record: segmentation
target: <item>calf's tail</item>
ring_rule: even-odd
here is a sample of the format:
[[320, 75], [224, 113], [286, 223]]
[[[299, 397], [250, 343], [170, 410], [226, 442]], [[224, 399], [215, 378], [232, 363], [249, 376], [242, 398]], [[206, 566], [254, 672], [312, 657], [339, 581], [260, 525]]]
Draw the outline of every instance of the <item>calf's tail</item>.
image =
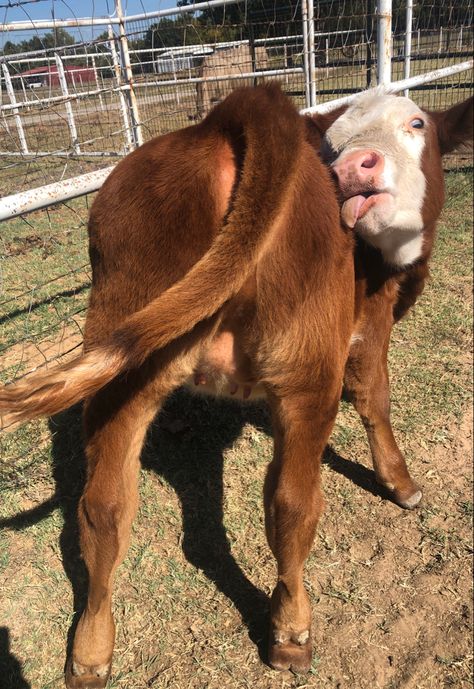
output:
[[238, 89], [214, 109], [200, 126], [205, 130], [219, 132], [232, 142], [240, 141], [244, 150], [243, 163], [231, 210], [209, 249], [184, 277], [142, 309], [128, 317], [120, 328], [113, 333], [109, 344], [90, 351], [51, 372], [46, 371], [29, 376], [23, 381], [0, 388], [0, 415], [8, 415], [8, 421], [19, 421], [56, 413], [95, 393], [124, 371], [139, 367], [151, 354], [192, 329], [196, 324], [213, 315], [238, 292], [254, 268], [269, 236], [290, 195], [304, 141], [304, 123], [294, 107], [275, 84], [256, 88]]

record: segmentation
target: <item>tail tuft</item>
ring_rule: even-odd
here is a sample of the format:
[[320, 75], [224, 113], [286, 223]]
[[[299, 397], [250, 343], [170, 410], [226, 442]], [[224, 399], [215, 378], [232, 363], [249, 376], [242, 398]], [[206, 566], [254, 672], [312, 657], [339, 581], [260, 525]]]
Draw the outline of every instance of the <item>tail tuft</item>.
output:
[[23, 381], [9, 385], [0, 388], [0, 427], [5, 428], [14, 423], [32, 419], [42, 416], [49, 416], [64, 410], [96, 392], [113, 379], [123, 369], [124, 357], [115, 351], [107, 348], [98, 348], [73, 360], [53, 371], [45, 371], [28, 376]]

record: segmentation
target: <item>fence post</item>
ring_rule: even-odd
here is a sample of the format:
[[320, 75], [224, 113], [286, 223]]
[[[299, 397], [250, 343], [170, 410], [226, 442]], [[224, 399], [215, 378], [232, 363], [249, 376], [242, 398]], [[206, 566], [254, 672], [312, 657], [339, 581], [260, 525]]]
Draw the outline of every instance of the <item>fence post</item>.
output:
[[316, 105], [316, 72], [315, 49], [315, 34], [314, 11], [314, 0], [308, 0], [308, 36], [309, 58], [309, 68], [310, 90], [310, 94], [312, 106]]
[[[178, 80], [178, 78], [176, 66], [174, 50], [172, 49], [170, 50], [171, 64], [172, 62], [173, 79], [176, 83]], [[179, 91], [179, 85], [176, 85], [175, 92], [177, 105], [181, 105], [181, 101]]]
[[[412, 32], [413, 10], [413, 0], [407, 0], [406, 9], [406, 21], [405, 38], [404, 61], [404, 80], [410, 77], [410, 68], [412, 44]], [[404, 89], [404, 97], [409, 97], [409, 89]]]
[[373, 17], [374, 7], [373, 0], [367, 0], [366, 29], [366, 87], [370, 89], [372, 81], [372, 69], [373, 59], [372, 52], [373, 30]]
[[314, 25], [314, 9], [313, 0], [302, 0], [302, 23], [303, 45], [303, 66], [305, 78], [305, 98], [306, 106], [310, 107], [316, 104], [316, 77], [314, 39], [315, 30]]
[[27, 95], [26, 90], [25, 84], [23, 79], [20, 75], [20, 81], [23, 94], [24, 101], [26, 102], [28, 99]]
[[[102, 80], [102, 85], [99, 81], [99, 76], [96, 64], [96, 61], [94, 56], [92, 56], [92, 67], [96, 84], [98, 90], [99, 89], [103, 88], [103, 82]], [[104, 103], [102, 95], [102, 93], [99, 93], [99, 102], [101, 110], [104, 110]]]
[[[78, 141], [78, 136], [71, 102], [67, 100], [64, 102], [72, 146], [75, 153], [80, 153], [80, 147]], [[58, 72], [58, 76], [62, 94], [67, 98], [69, 95], [66, 76], [63, 63], [59, 55], [56, 52], [54, 56]]]
[[383, 85], [391, 82], [392, 35], [391, 37], [392, 11], [392, 0], [378, 0], [378, 4], [376, 12], [377, 18], [377, 83]]
[[[20, 115], [18, 109], [14, 107], [13, 112], [15, 120], [20, 143], [21, 153], [28, 154], [29, 152]], [[12, 105], [16, 105], [16, 98], [12, 83], [10, 74], [6, 63], [2, 63], [2, 68], [5, 82], [6, 90]]]
[[310, 84], [309, 61], [308, 25], [307, 18], [308, 20], [308, 0], [302, 0], [301, 4], [302, 18], [303, 55], [303, 67], [305, 83], [305, 107], [311, 107], [311, 91]]
[[125, 29], [125, 22], [121, 4], [121, 0], [115, 0], [116, 15], [119, 20], [119, 37], [121, 53], [121, 62], [126, 82], [129, 88], [127, 93], [133, 136], [133, 146], [137, 147], [143, 144], [143, 138], [139, 112], [138, 105], [134, 88], [133, 75], [130, 61], [130, 57], [128, 47], [128, 41]]
[[111, 52], [112, 62], [114, 73], [116, 87], [118, 88], [118, 92], [120, 107], [124, 124], [124, 128], [126, 137], [126, 152], [132, 151], [134, 147], [128, 113], [127, 105], [125, 99], [124, 93], [121, 87], [121, 71], [115, 44], [115, 38], [111, 24], [108, 27], [109, 47]]

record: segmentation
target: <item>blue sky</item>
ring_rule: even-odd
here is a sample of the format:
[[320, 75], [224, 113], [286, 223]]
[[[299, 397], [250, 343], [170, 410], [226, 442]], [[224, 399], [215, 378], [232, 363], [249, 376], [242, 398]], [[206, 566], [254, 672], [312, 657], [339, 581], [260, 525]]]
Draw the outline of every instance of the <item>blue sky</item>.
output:
[[[55, 19], [64, 19], [76, 17], [88, 17], [109, 16], [114, 14], [114, 0], [40, 0], [21, 3], [21, 0], [0, 0], [0, 25], [10, 22], [25, 21], [40, 19], [51, 19], [54, 15]], [[176, 6], [176, 0], [122, 0], [122, 5], [125, 15], [132, 15], [155, 10], [164, 9]], [[34, 32], [16, 31], [0, 32], [0, 49], [7, 40], [17, 43], [32, 36]], [[93, 36], [97, 35], [104, 31], [106, 27], [96, 27], [89, 29], [83, 28], [78, 32], [70, 30], [72, 34], [85, 40], [89, 40]], [[20, 3], [19, 6], [8, 7], [8, 4]], [[40, 30], [40, 35], [50, 30]]]
[[[53, 11], [57, 18], [100, 16], [106, 16], [114, 13], [114, 0], [40, 0], [33, 2], [28, 2], [18, 7], [4, 7], [9, 5], [8, 0], [0, 0], [0, 24], [11, 21], [25, 21], [30, 17], [34, 19], [40, 19], [51, 18]], [[177, 4], [172, 0], [122, 0], [123, 8], [126, 14], [136, 14], [148, 11], [171, 7]], [[10, 0], [12, 4], [22, 0]]]

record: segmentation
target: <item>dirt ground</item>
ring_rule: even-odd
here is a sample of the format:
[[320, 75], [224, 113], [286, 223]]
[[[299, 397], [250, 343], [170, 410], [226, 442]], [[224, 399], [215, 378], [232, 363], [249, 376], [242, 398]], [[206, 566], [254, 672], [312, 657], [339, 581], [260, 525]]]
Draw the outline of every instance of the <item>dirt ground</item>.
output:
[[[324, 664], [340, 669], [337, 673], [327, 673], [325, 686], [346, 687], [402, 687], [409, 689], [469, 686], [470, 622], [472, 618], [472, 581], [470, 571], [469, 543], [471, 536], [469, 520], [463, 520], [463, 495], [469, 495], [472, 466], [472, 410], [468, 410], [458, 427], [452, 429], [454, 442], [446, 447], [438, 447], [431, 454], [423, 482], [425, 489], [424, 507], [419, 515], [402, 513], [393, 505], [371, 505], [374, 499], [369, 496], [368, 517], [371, 512], [374, 518], [372, 539], [357, 540], [357, 522], [365, 535], [371, 527], [359, 521], [360, 515], [355, 515], [353, 541], [348, 552], [348, 558], [355, 566], [357, 585], [354, 594], [366, 597], [367, 614], [362, 617], [352, 613], [345, 600], [327, 602], [319, 612], [324, 625], [316, 625], [316, 644], [324, 658]], [[329, 506], [326, 519], [337, 531], [337, 516]], [[349, 586], [342, 576], [335, 575], [342, 588]]]
[[[184, 455], [172, 456], [184, 437], [187, 448], [196, 442], [197, 422], [206, 424], [203, 413], [223, 411], [205, 403], [190, 417], [181, 415], [186, 398], [171, 402], [152, 432], [142, 480], [142, 502], [129, 555], [118, 576], [115, 613], [119, 624], [113, 686], [128, 689], [174, 687], [179, 689], [258, 688], [344, 688], [429, 689], [470, 686], [472, 603], [470, 497], [472, 442], [472, 410], [464, 414], [460, 423], [449, 429], [454, 440], [421, 455], [416, 474], [425, 489], [424, 507], [414, 512], [403, 511], [379, 495], [369, 470], [329, 448], [323, 470], [327, 506], [307, 568], [306, 581], [313, 603], [315, 660], [309, 676], [272, 672], [258, 656], [265, 656], [267, 600], [275, 569], [264, 541], [259, 491], [272, 441], [254, 429], [267, 426], [265, 411], [249, 408], [237, 421], [243, 432], [226, 455], [224, 468], [215, 456], [193, 488], [188, 485], [197, 470], [195, 458], [179, 469]], [[71, 514], [64, 510], [66, 533], [61, 536], [61, 520], [49, 509], [50, 528], [41, 536], [36, 509], [49, 494], [29, 488], [29, 498], [16, 505], [28, 514], [10, 545], [7, 575], [2, 578], [1, 618], [8, 622], [11, 650], [0, 660], [9, 678], [4, 689], [31, 689], [62, 686], [61, 659], [72, 599], [60, 562], [67, 570], [80, 569], [71, 535]], [[249, 446], [257, 450], [247, 463], [251, 479], [238, 474]], [[222, 484], [226, 495], [224, 505], [226, 536], [219, 524]], [[15, 651], [26, 673], [14, 672]], [[72, 576], [73, 586], [81, 597], [78, 573]], [[236, 510], [243, 515], [239, 520], [230, 518]], [[158, 467], [155, 452], [157, 443], [161, 458]], [[66, 492], [67, 481], [55, 476]], [[71, 416], [62, 423], [70, 428]]]

